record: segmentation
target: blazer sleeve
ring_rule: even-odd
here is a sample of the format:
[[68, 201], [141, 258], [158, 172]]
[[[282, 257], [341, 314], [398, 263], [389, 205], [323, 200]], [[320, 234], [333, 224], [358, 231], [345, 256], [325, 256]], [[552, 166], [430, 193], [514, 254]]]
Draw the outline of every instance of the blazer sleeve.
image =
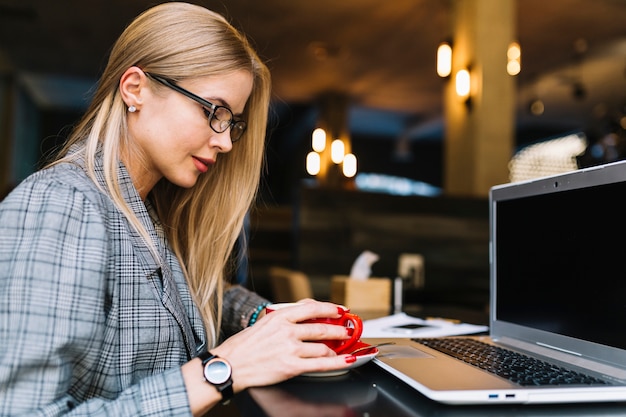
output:
[[27, 181], [16, 189], [0, 205], [0, 415], [87, 415], [91, 416], [118, 415], [152, 416], [191, 415], [180, 367], [144, 379], [134, 385], [110, 393], [110, 398], [79, 399], [77, 392], [97, 380], [97, 375], [90, 375], [90, 368], [102, 352], [104, 325], [111, 297], [107, 289], [107, 278], [111, 262], [110, 236], [100, 207], [71, 185], [52, 181]]
[[239, 285], [233, 285], [225, 291], [223, 303], [222, 330], [222, 338], [226, 338], [242, 330], [247, 327], [250, 318], [255, 310], [267, 302], [267, 300], [259, 295]]

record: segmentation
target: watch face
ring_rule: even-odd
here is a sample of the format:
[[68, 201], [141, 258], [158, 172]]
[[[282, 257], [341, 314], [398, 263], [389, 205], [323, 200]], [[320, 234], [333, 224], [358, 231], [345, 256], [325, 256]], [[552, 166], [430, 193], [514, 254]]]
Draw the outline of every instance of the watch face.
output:
[[230, 377], [231, 373], [231, 369], [229, 365], [225, 362], [217, 358], [213, 359], [206, 364], [204, 370], [204, 375], [207, 381], [213, 384], [221, 384], [227, 381]]

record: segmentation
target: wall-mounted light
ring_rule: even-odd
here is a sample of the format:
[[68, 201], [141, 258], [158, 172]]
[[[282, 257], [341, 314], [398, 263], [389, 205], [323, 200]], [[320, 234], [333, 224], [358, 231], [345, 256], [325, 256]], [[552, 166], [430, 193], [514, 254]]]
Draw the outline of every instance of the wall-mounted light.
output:
[[352, 188], [353, 184], [352, 177], [356, 175], [356, 157], [352, 155], [345, 158], [346, 153], [351, 153], [351, 144], [348, 119], [350, 103], [350, 99], [346, 93], [340, 92], [329, 92], [319, 96], [319, 112], [317, 124], [311, 133], [311, 151], [306, 156], [306, 169], [308, 174], [314, 176], [317, 184], [323, 187], [341, 187]]
[[355, 176], [357, 171], [357, 160], [354, 154], [349, 153], [344, 156], [343, 161], [343, 173], [345, 177], [350, 178]]
[[317, 152], [313, 151], [307, 154], [306, 161], [306, 170], [309, 175], [315, 175], [319, 174], [321, 167], [321, 160], [320, 156]]
[[312, 134], [312, 149], [316, 152], [320, 153], [324, 151], [326, 144], [326, 133], [324, 129], [320, 128], [316, 128]]
[[456, 73], [455, 78], [455, 90], [457, 94], [461, 99], [465, 99], [469, 98], [470, 93], [471, 85], [470, 73], [468, 69], [461, 69]]
[[445, 78], [450, 76], [452, 68], [452, 47], [450, 41], [443, 41], [439, 46], [437, 50], [437, 74], [441, 77]]
[[468, 110], [471, 109], [471, 76], [470, 69], [462, 69], [456, 72], [455, 79], [455, 90], [457, 95], [460, 99], [466, 106]]
[[518, 42], [511, 42], [507, 50], [507, 73], [513, 76], [518, 75], [521, 71], [521, 48]]
[[[331, 150], [330, 148], [332, 162], [338, 165], [341, 164], [341, 168], [344, 176], [347, 178], [351, 178], [355, 176], [357, 172], [357, 160], [355, 155], [350, 153], [345, 154], [345, 146], [342, 140], [338, 139], [331, 143]], [[321, 155], [316, 151], [310, 151], [306, 157], [306, 170], [309, 175], [316, 176], [321, 172]]]

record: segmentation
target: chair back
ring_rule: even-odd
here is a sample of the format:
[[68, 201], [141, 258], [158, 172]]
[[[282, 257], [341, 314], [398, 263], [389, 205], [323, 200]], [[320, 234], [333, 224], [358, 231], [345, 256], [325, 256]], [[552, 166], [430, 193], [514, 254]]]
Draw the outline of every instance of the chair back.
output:
[[302, 272], [278, 266], [272, 266], [269, 270], [269, 274], [271, 283], [271, 287], [274, 298], [274, 302], [293, 302], [298, 301], [304, 298], [313, 298], [313, 293], [310, 281], [307, 275]]

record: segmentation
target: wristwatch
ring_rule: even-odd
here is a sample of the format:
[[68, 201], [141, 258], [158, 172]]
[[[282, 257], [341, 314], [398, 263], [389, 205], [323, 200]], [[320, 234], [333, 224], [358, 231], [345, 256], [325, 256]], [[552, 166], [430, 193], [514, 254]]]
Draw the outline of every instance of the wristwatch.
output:
[[208, 350], [198, 355], [202, 362], [204, 377], [206, 381], [214, 386], [222, 396], [222, 404], [227, 404], [234, 394], [233, 392], [232, 369], [230, 364], [224, 359], [212, 354]]

